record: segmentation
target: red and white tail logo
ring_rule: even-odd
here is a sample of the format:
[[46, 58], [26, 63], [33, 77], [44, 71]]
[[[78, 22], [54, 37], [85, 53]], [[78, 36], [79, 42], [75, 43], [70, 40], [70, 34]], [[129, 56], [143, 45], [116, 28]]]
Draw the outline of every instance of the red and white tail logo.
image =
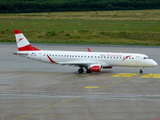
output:
[[20, 30], [14, 30], [15, 35], [18, 49], [18, 51], [38, 51], [40, 50], [32, 46], [23, 34]]

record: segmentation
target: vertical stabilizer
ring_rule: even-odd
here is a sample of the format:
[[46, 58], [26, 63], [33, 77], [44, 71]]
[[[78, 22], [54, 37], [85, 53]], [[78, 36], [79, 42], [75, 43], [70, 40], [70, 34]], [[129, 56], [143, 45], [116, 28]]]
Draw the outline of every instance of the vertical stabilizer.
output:
[[14, 30], [15, 35], [18, 49], [18, 51], [38, 51], [40, 50], [32, 46], [23, 34], [20, 30]]

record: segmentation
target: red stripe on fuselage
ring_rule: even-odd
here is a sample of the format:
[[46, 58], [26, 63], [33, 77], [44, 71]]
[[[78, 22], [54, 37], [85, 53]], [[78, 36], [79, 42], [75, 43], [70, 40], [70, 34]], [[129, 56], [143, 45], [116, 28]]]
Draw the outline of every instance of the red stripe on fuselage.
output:
[[55, 63], [57, 62], [53, 61], [47, 54], [47, 56], [51, 63]]
[[19, 51], [38, 51], [40, 50], [34, 47], [30, 44], [28, 45], [23, 47], [19, 47], [18, 50]]

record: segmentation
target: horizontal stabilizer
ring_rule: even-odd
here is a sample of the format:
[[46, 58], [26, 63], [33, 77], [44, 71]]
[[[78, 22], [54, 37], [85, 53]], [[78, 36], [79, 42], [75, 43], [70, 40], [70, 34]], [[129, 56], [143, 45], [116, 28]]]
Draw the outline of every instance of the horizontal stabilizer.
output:
[[21, 53], [16, 52], [12, 54], [16, 55], [28, 55], [28, 53], [22, 53]]

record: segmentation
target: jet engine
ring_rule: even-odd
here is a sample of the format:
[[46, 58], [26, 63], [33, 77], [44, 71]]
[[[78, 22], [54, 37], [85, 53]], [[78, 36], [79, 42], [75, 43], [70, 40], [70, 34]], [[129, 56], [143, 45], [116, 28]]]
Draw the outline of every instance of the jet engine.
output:
[[89, 66], [89, 71], [92, 72], [98, 72], [102, 71], [102, 66], [99, 64], [93, 64]]

